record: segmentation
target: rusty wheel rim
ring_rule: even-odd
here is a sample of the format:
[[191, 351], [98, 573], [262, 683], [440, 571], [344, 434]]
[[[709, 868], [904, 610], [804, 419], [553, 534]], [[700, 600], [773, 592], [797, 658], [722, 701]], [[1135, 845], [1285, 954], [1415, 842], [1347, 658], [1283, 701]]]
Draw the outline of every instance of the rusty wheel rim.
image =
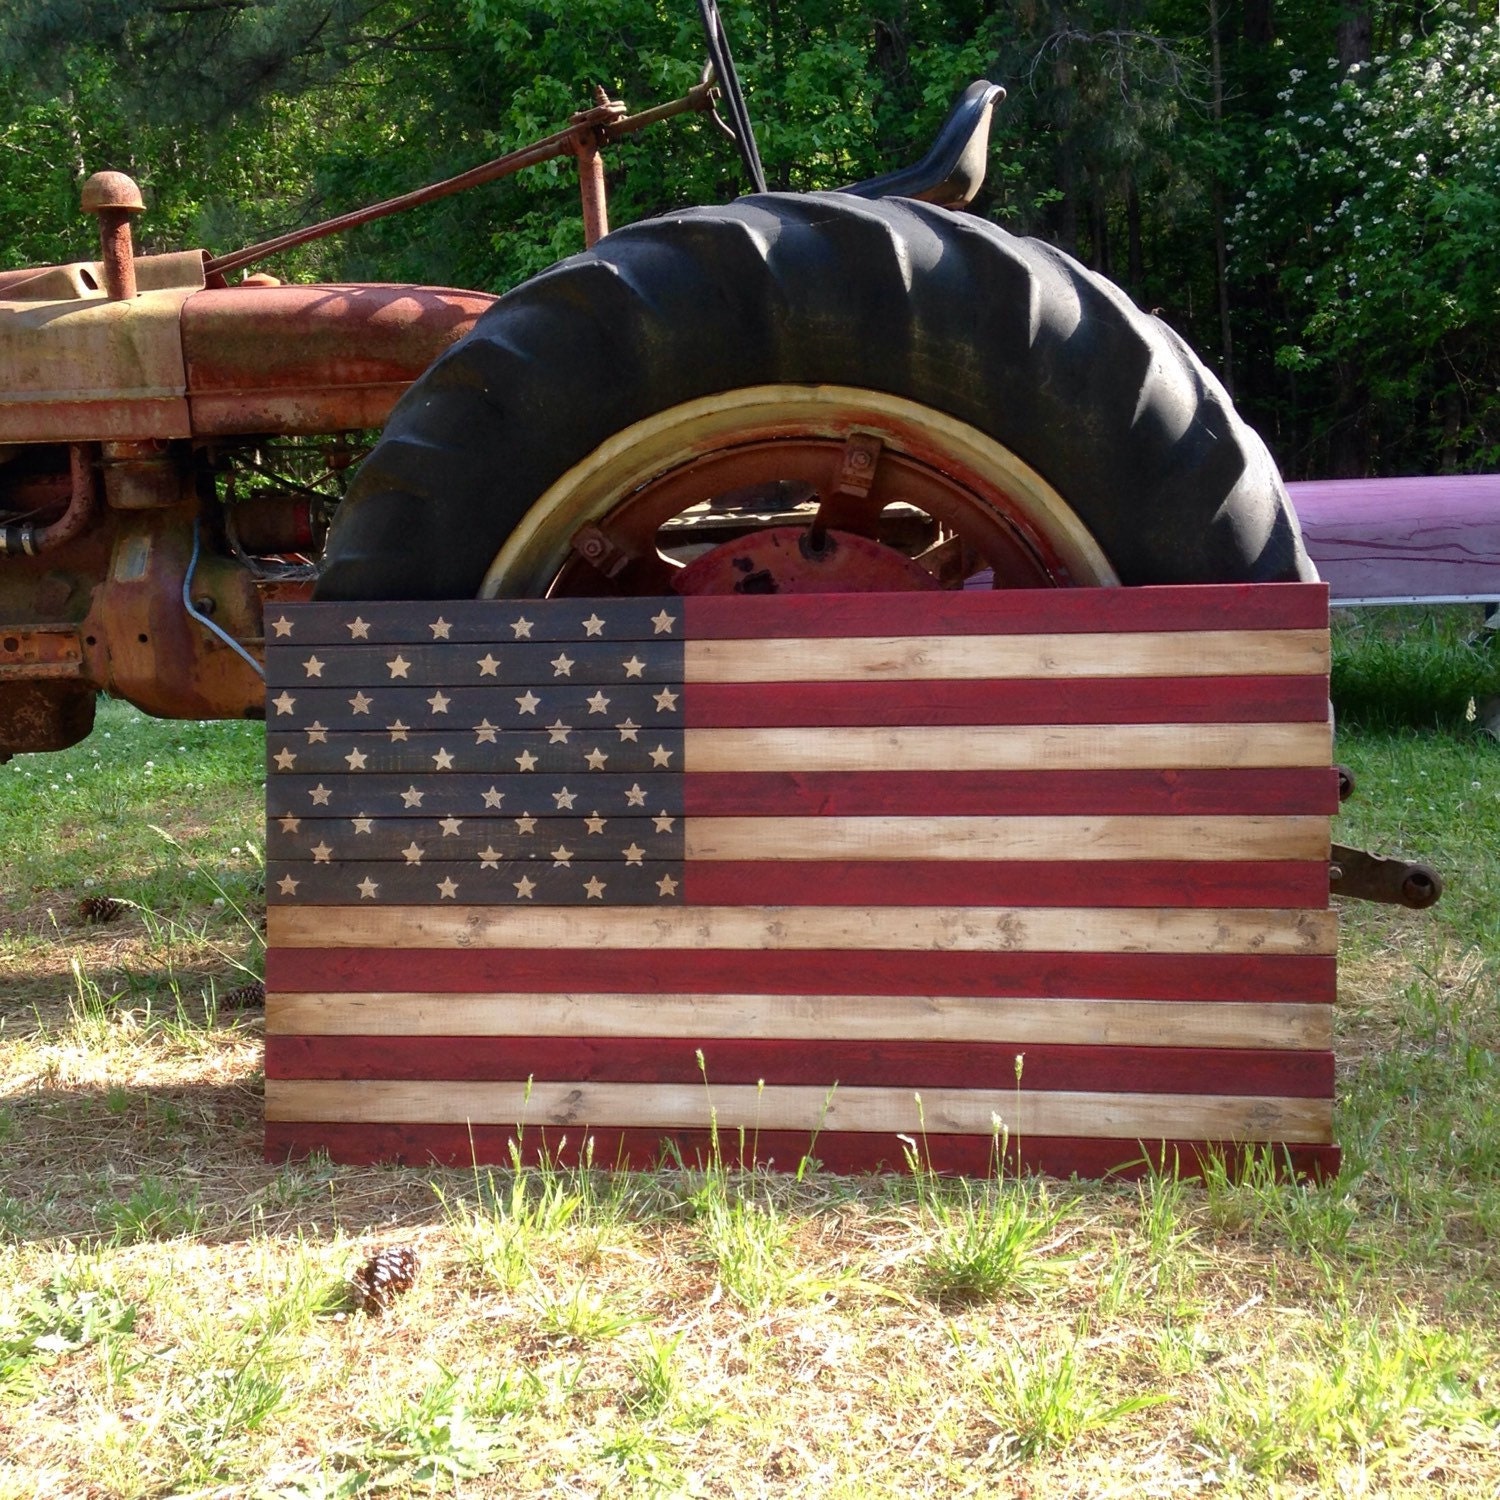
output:
[[[480, 592], [485, 597], [751, 591], [834, 591], [960, 586], [988, 568], [997, 588], [1117, 584], [1109, 561], [1068, 504], [1031, 468], [986, 435], [938, 411], [880, 393], [841, 387], [761, 386], [691, 402], [654, 415], [618, 433], [562, 476], [532, 507], [493, 562]], [[736, 556], [713, 557], [712, 526], [722, 523], [730, 552], [777, 558], [774, 585], [741, 588]], [[808, 545], [788, 546], [774, 540], [793, 514], [806, 527]], [[840, 578], [834, 583], [827, 559], [842, 547]], [[912, 573], [913, 556], [930, 581]]]

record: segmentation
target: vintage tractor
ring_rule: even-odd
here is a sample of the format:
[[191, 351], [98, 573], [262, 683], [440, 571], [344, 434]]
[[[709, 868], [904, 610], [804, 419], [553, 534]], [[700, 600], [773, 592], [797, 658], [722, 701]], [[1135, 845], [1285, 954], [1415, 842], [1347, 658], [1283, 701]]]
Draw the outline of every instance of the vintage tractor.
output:
[[[982, 177], [994, 85], [970, 87], [922, 164], [833, 194], [756, 194], [723, 207], [686, 210], [607, 234], [601, 147], [668, 114], [725, 107], [754, 180], [760, 167], [713, 7], [706, 3], [713, 74], [684, 98], [634, 116], [604, 97], [553, 136], [421, 193], [232, 254], [133, 255], [129, 220], [144, 207], [131, 179], [104, 171], [85, 183], [82, 207], [100, 222], [100, 258], [0, 275], [0, 756], [64, 747], [88, 734], [100, 690], [167, 717], [260, 716], [264, 604], [306, 592], [348, 600], [499, 595], [886, 590], [1288, 580], [1314, 577], [1274, 463], [1213, 378], [1172, 330], [1062, 252], [960, 212]], [[567, 153], [578, 158], [590, 248], [503, 296], [416, 286], [284, 285], [264, 273], [226, 279], [294, 242]]]

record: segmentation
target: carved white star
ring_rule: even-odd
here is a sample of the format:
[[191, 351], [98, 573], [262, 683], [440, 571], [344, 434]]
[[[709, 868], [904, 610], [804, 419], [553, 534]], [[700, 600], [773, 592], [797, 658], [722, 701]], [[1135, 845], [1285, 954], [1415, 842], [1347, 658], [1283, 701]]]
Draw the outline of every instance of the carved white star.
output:
[[436, 887], [441, 899], [455, 899], [458, 889], [458, 884], [449, 877], [439, 882]]
[[290, 770], [294, 766], [296, 759], [295, 753], [283, 747], [273, 758], [278, 769], [284, 771]]
[[654, 633], [670, 633], [675, 623], [675, 616], [670, 615], [664, 609], [656, 616], [652, 617], [652, 623], [654, 627]]
[[278, 888], [281, 894], [290, 896], [295, 894], [300, 881], [288, 874], [278, 881]]
[[408, 679], [410, 663], [399, 654], [387, 663], [388, 670], [391, 678], [395, 679], [399, 678]]
[[587, 833], [591, 835], [602, 834], [606, 825], [607, 819], [601, 816], [596, 811], [585, 820]]
[[600, 690], [587, 699], [590, 714], [607, 712], [609, 701], [608, 697]]
[[369, 623], [364, 621], [361, 617], [357, 616], [354, 620], [345, 623], [352, 639], [368, 639], [370, 627]]
[[310, 678], [321, 678], [324, 663], [313, 654], [302, 664], [306, 675]]
[[634, 655], [622, 664], [627, 678], [640, 678], [643, 673], [646, 663], [641, 660]]
[[533, 770], [537, 763], [537, 757], [528, 751], [523, 751], [515, 757], [516, 764], [522, 772], [528, 772]]
[[638, 742], [639, 726], [632, 720], [628, 719], [616, 726], [622, 742], [629, 741]]
[[487, 845], [486, 849], [480, 852], [479, 856], [481, 869], [489, 868], [498, 869], [501, 856], [500, 852], [494, 850], [492, 845]]
[[493, 677], [497, 675], [497, 670], [500, 663], [491, 653], [487, 653], [485, 657], [477, 660], [476, 665], [478, 666], [480, 675]]
[[601, 635], [606, 622], [595, 613], [581, 622], [587, 636], [593, 637]]
[[448, 622], [440, 616], [428, 626], [434, 639], [449, 639], [451, 628]]
[[656, 815], [653, 819], [656, 832], [672, 833], [675, 820], [673, 815], [663, 813]]
[[441, 770], [451, 769], [454, 756], [444, 748], [440, 747], [439, 751], [435, 752], [432, 757], [436, 769]]
[[281, 831], [285, 833], [297, 833], [300, 828], [300, 818], [294, 815], [282, 815], [279, 819]]
[[622, 851], [627, 865], [641, 865], [646, 851], [632, 841], [630, 845]]
[[368, 876], [356, 885], [362, 899], [374, 899], [377, 895], [379, 888], [377, 883]]
[[472, 728], [476, 736], [476, 744], [485, 743], [497, 743], [496, 735], [499, 727], [490, 723], [487, 717]]
[[514, 883], [518, 898], [531, 898], [535, 888], [535, 883], [525, 876]]
[[554, 867], [563, 866], [570, 866], [572, 852], [564, 845], [559, 845], [557, 849], [552, 851], [552, 857], [554, 861]]
[[502, 803], [504, 794], [492, 785], [483, 795], [484, 807], [498, 809]]
[[364, 769], [367, 761], [366, 755], [358, 749], [354, 749], [344, 758], [351, 771]]
[[356, 715], [368, 714], [370, 706], [373, 700], [358, 690], [348, 701], [352, 711]]
[[665, 767], [669, 764], [672, 752], [664, 746], [659, 744], [650, 754], [650, 758], [654, 767], [660, 768]]
[[313, 855], [315, 863], [330, 863], [332, 850], [325, 842], [320, 841], [318, 845], [314, 846], [311, 851]]
[[625, 792], [627, 806], [645, 806], [646, 792], [637, 783]]
[[432, 714], [446, 714], [451, 699], [438, 690], [427, 700]]
[[392, 742], [407, 741], [408, 737], [408, 727], [399, 718], [387, 726], [388, 731]]
[[287, 637], [291, 635], [293, 627], [292, 622], [283, 615], [273, 622], [273, 629], [277, 637]]
[[560, 719], [547, 727], [549, 735], [549, 743], [567, 743], [572, 726], [564, 725]]
[[456, 836], [460, 834], [462, 821], [459, 817], [450, 816], [438, 820], [443, 837]]
[[402, 852], [408, 865], [420, 865], [424, 850], [413, 841]]
[[675, 894], [678, 883], [672, 876], [663, 876], [657, 883], [658, 894], [664, 897]]
[[373, 830], [373, 822], [372, 818], [362, 813], [350, 819], [355, 834], [371, 834]]
[[591, 770], [599, 771], [603, 769], [608, 758], [606, 753], [596, 746], [585, 756], [585, 760]]
[[523, 835], [528, 835], [534, 833], [537, 819], [529, 814], [524, 814], [515, 819], [518, 832]]
[[515, 639], [530, 639], [533, 622], [519, 616], [511, 625]]
[[538, 705], [541, 700], [529, 691], [515, 699], [521, 714], [534, 714]]
[[308, 743], [327, 743], [327, 729], [318, 721], [314, 721], [307, 729]]
[[406, 807], [416, 807], [422, 804], [424, 792], [413, 785], [401, 794], [403, 802]]
[[318, 786], [309, 790], [309, 795], [314, 805], [329, 805], [331, 796], [331, 789], [327, 788], [320, 782]]
[[554, 669], [554, 676], [570, 676], [572, 667], [574, 663], [572, 659], [568, 658], [565, 653], [560, 653], [558, 657], [554, 659], [550, 663]]
[[572, 810], [576, 801], [576, 795], [564, 787], [552, 795], [556, 806], [560, 810]]
[[278, 697], [272, 700], [278, 715], [289, 715], [293, 713], [295, 706], [295, 698], [284, 690]]
[[583, 885], [589, 899], [602, 899], [606, 883], [594, 876]]
[[658, 712], [675, 710], [679, 694], [665, 688], [653, 696]]

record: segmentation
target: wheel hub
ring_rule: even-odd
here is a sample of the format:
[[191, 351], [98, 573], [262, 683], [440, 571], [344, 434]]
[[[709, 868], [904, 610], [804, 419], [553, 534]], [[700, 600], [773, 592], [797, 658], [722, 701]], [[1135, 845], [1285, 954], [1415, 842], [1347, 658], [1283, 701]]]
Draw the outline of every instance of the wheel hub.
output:
[[679, 594], [785, 594], [931, 590], [941, 587], [939, 579], [919, 562], [875, 541], [849, 532], [831, 530], [818, 534], [806, 527], [784, 526], [760, 530], [713, 548], [676, 572], [671, 583]]

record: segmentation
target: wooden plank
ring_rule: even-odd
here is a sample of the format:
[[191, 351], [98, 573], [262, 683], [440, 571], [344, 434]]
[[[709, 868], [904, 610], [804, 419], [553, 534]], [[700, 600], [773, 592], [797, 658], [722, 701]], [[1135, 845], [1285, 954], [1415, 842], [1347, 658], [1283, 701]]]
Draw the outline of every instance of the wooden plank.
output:
[[372, 644], [490, 643], [551, 642], [593, 638], [606, 641], [655, 640], [681, 633], [682, 600], [675, 599], [615, 599], [606, 600], [448, 601], [408, 601], [299, 604], [296, 609], [277, 613], [274, 605], [268, 614], [267, 637], [271, 644], [349, 644], [357, 640]]
[[595, 1125], [707, 1128], [711, 1106], [721, 1131], [766, 1129], [887, 1131], [923, 1135], [986, 1133], [998, 1112], [1013, 1134], [1097, 1137], [1329, 1141], [1332, 1099], [1198, 1094], [1154, 1095], [1113, 1091], [1016, 1093], [1002, 1088], [973, 1090], [942, 1088], [923, 1090], [919, 1104], [909, 1089], [734, 1085], [594, 1083], [536, 1081], [471, 1083], [267, 1079], [265, 1093], [267, 1120], [451, 1124], [479, 1123], [584, 1128]]
[[1109, 817], [962, 817], [958, 816], [788, 817], [697, 817], [686, 820], [683, 848], [687, 860], [856, 860], [884, 862], [908, 860], [1045, 860], [1050, 857], [1081, 861], [1130, 859], [1201, 861], [1328, 858], [1330, 821], [1325, 817], [1206, 817], [1121, 815]]
[[434, 776], [364, 774], [357, 777], [299, 775], [294, 772], [272, 775], [267, 782], [267, 817], [279, 825], [284, 818], [324, 817], [349, 818], [366, 816], [430, 818], [452, 814], [480, 815], [496, 811], [511, 817], [542, 817], [569, 809], [616, 816], [682, 812], [682, 783], [680, 777], [640, 777], [597, 772], [581, 780], [579, 775], [472, 774], [456, 773]]
[[957, 995], [909, 995], [637, 994], [619, 991], [574, 994], [401, 992], [377, 991], [365, 994], [273, 992], [266, 997], [266, 1035], [437, 1037], [595, 1036], [602, 1038], [641, 1036], [693, 1038], [765, 1037], [783, 1039], [899, 1039], [918, 1035], [933, 1041], [997, 1043], [1019, 1048], [1043, 1043], [1185, 1048], [1326, 1049], [1332, 1046], [1330, 1008], [1327, 1004], [1105, 1000], [1027, 997], [1007, 999]]
[[[329, 994], [442, 989], [459, 996], [509, 991], [548, 994], [611, 990], [653, 995], [741, 991], [751, 979], [759, 992], [785, 995], [842, 993], [873, 997], [931, 992], [997, 998], [1046, 994], [1087, 999], [1332, 1003], [1335, 996], [1335, 962], [1332, 954], [1142, 954], [1132, 953], [910, 951], [861, 952], [855, 964], [846, 952], [757, 952], [751, 974], [742, 951], [695, 948], [691, 951], [609, 947], [560, 952], [554, 948], [426, 948], [380, 950], [326, 946], [290, 948], [272, 943], [265, 958], [268, 992], [320, 991]], [[267, 926], [277, 926], [281, 913], [272, 909]]]
[[803, 729], [698, 729], [685, 731], [685, 764], [695, 773], [754, 769], [760, 771], [960, 770], [1125, 769], [1328, 766], [1331, 753], [1331, 725], [1327, 723], [1252, 724], [1013, 726]]
[[[430, 1166], [510, 1165], [517, 1157], [524, 1165], [587, 1166], [647, 1171], [666, 1166], [729, 1166], [792, 1171], [806, 1158], [824, 1170], [843, 1173], [906, 1172], [911, 1166], [903, 1140], [888, 1134], [825, 1131], [812, 1137], [803, 1132], [763, 1131], [720, 1137], [706, 1130], [613, 1129], [516, 1131], [513, 1127], [268, 1122], [265, 1158], [276, 1163], [325, 1151], [343, 1163]], [[1187, 1178], [1202, 1174], [1207, 1161], [1238, 1176], [1250, 1155], [1270, 1154], [1277, 1174], [1318, 1181], [1336, 1178], [1340, 1167], [1340, 1148], [1328, 1144], [1280, 1143], [1267, 1147], [1218, 1142], [1027, 1136], [1000, 1143], [991, 1134], [950, 1134], [921, 1142], [922, 1169], [978, 1177], [1039, 1173], [1129, 1180], [1153, 1171], [1169, 1171]]]
[[[561, 842], [571, 847], [579, 860], [594, 863], [638, 863], [681, 859], [683, 820], [678, 816], [644, 817], [603, 816], [587, 809], [560, 816], [517, 817], [475, 814], [447, 816], [295, 818], [295, 827], [284, 828], [281, 820], [272, 819], [267, 831], [267, 858], [280, 861], [328, 862], [338, 860], [412, 862], [427, 860], [462, 861], [528, 860], [545, 859]], [[320, 856], [316, 851], [321, 844], [327, 851]]]
[[962, 635], [1007, 632], [1040, 634], [1117, 633], [1144, 631], [1212, 631], [1228, 625], [1240, 629], [1250, 620], [1261, 630], [1320, 629], [1327, 625], [1327, 587], [1322, 583], [1263, 585], [1231, 584], [1158, 587], [1012, 590], [974, 594], [846, 595], [696, 597], [681, 601], [685, 633], [694, 638], [772, 638], [806, 636], [890, 636], [909, 623], [913, 633]]
[[1082, 889], [1091, 891], [1096, 907], [1324, 907], [1328, 905], [1328, 865], [1326, 857], [1309, 861], [1267, 860], [1248, 863], [1154, 860], [1034, 860], [906, 861], [897, 892], [878, 864], [832, 860], [720, 861], [698, 860], [682, 869], [681, 899], [688, 906], [730, 905], [743, 901], [805, 905], [835, 905], [1074, 906]]
[[439, 777], [469, 773], [591, 776], [604, 772], [635, 777], [683, 769], [683, 730], [654, 727], [634, 741], [621, 742], [611, 730], [574, 729], [515, 731], [499, 730], [487, 736], [462, 728], [437, 732], [414, 731], [393, 741], [388, 734], [333, 731], [317, 742], [308, 743], [304, 732], [277, 732], [273, 726], [267, 735], [267, 763], [269, 770], [315, 776], [394, 774]]
[[[298, 684], [285, 713], [277, 709], [274, 694], [269, 725], [274, 730], [296, 720], [295, 732], [308, 743], [324, 732], [361, 730], [368, 733], [401, 734], [417, 729], [449, 728], [456, 733], [477, 734], [491, 726], [503, 730], [537, 729], [558, 719], [577, 728], [607, 730], [613, 738], [627, 722], [642, 726], [677, 725], [682, 722], [682, 693], [663, 694], [660, 685], [625, 683], [606, 688], [562, 680], [516, 690], [487, 686], [383, 686], [376, 692]], [[1289, 699], [1304, 697], [1311, 678], [1265, 679], [1288, 684]], [[1231, 694], [1229, 702], [1254, 701], [1254, 692]]]
[[[964, 681], [894, 680], [780, 683], [773, 694], [751, 683], [695, 683], [686, 698], [684, 722], [690, 727], [783, 727], [848, 724], [1024, 724], [1321, 721], [1328, 717], [1328, 687], [1323, 675], [1296, 676], [1210, 676], [1187, 679], [1166, 677], [1054, 677]], [[649, 697], [644, 708], [632, 710], [640, 722], [653, 722]]]
[[273, 906], [267, 913], [267, 942], [272, 947], [478, 948], [571, 950], [688, 948], [744, 950], [878, 950], [1007, 952], [1076, 950], [1144, 954], [1332, 954], [1337, 928], [1333, 912], [1277, 909], [1196, 910], [1192, 909], [970, 908], [709, 907], [660, 909], [644, 920], [637, 910], [466, 907], [388, 907], [375, 909], [347, 906], [306, 910]]
[[673, 1038], [655, 1035], [599, 1037], [402, 1036], [345, 1034], [337, 1036], [267, 1036], [264, 1073], [268, 1079], [373, 1080], [420, 1082], [572, 1081], [582, 1083], [644, 1083], [783, 1087], [1008, 1090], [1013, 1103], [1041, 1091], [1128, 1092], [1136, 1094], [1263, 1095], [1326, 1099], [1332, 1095], [1334, 1062], [1331, 1051], [1263, 1051], [1251, 1049], [1032, 1044], [1022, 1051], [1011, 1041], [993, 1044], [931, 1040], [826, 1040], [792, 1049], [782, 1040]]
[[1326, 765], [1284, 768], [1136, 769], [1101, 771], [1037, 769], [997, 772], [888, 771], [868, 772], [806, 771], [707, 772], [695, 774], [683, 789], [681, 810], [693, 816], [760, 816], [769, 807], [784, 815], [864, 816], [905, 813], [917, 808], [929, 814], [1058, 816], [1094, 814], [1267, 815], [1333, 814], [1339, 807], [1337, 773]]
[[1327, 629], [1289, 631], [1226, 630], [1191, 633], [1149, 631], [1048, 636], [989, 635], [901, 636], [841, 639], [689, 640], [683, 646], [682, 669], [688, 686], [703, 682], [765, 683], [828, 680], [946, 680], [1064, 677], [1132, 677], [1327, 674], [1330, 665]]
[[682, 866], [675, 862], [628, 864], [622, 861], [592, 863], [572, 858], [575, 851], [563, 843], [535, 859], [450, 862], [435, 857], [401, 863], [388, 860], [359, 863], [343, 860], [329, 863], [274, 861], [267, 863], [267, 901], [273, 906], [331, 908], [356, 903], [398, 910], [428, 901], [504, 907], [525, 903], [569, 908], [601, 903], [635, 908], [682, 904]]
[[1491, 601], [1500, 599], [1500, 474], [1484, 475], [1309, 481], [1287, 486], [1300, 519], [1307, 550], [1330, 587], [1332, 602], [1345, 606], [1406, 601]]

